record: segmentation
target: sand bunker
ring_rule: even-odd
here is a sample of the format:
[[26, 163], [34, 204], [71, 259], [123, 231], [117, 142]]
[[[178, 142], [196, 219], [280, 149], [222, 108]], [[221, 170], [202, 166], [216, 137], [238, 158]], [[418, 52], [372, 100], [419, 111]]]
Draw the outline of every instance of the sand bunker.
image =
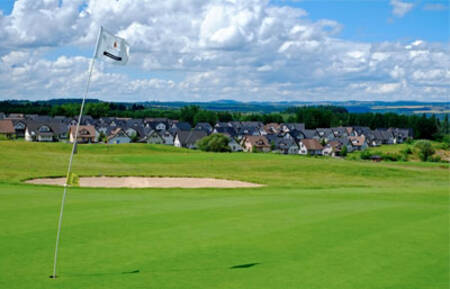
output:
[[[234, 188], [257, 187], [261, 187], [262, 185], [253, 183], [210, 178], [188, 178], [166, 177], [79, 177], [79, 187], [95, 187], [118, 188]], [[43, 178], [39, 179], [27, 180], [26, 183], [35, 184], [58, 185], [63, 186], [66, 178]]]

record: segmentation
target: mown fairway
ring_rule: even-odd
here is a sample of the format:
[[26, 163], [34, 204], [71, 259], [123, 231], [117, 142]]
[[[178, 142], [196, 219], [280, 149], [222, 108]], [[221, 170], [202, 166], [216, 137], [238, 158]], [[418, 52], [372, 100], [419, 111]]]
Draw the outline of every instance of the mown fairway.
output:
[[[67, 288], [156, 288], [284, 289], [288, 288], [359, 289], [373, 288], [410, 289], [449, 288], [449, 167], [441, 164], [376, 163], [262, 154], [211, 154], [150, 145], [81, 145], [74, 164], [74, 172], [82, 176], [111, 175], [175, 176], [212, 177], [241, 180], [267, 184], [265, 188], [229, 189], [91, 189], [73, 188], [69, 190], [63, 224], [58, 279], [54, 280], [47, 278], [51, 274], [58, 213], [62, 191], [59, 187], [26, 185], [21, 182], [28, 178], [65, 175], [70, 145], [14, 142], [0, 142], [0, 288], [10, 289]], [[233, 266], [258, 263], [249, 267], [229, 269]]]

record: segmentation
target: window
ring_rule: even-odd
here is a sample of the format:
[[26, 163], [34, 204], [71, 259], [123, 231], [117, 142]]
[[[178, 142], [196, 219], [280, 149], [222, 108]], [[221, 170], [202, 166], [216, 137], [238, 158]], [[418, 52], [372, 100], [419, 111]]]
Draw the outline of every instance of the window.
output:
[[50, 132], [50, 128], [47, 126], [42, 126], [39, 128], [39, 132]]

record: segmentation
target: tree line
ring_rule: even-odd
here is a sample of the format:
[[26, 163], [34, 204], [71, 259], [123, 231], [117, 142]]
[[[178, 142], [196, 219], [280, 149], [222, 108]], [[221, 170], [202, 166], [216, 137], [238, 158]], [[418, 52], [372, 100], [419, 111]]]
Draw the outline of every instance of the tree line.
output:
[[[413, 129], [415, 138], [432, 139], [440, 139], [449, 132], [448, 114], [441, 120], [432, 115], [404, 115], [393, 113], [349, 113], [344, 107], [330, 106], [312, 106], [292, 107], [283, 112], [277, 113], [266, 113], [254, 112], [250, 113], [206, 110], [194, 105], [190, 105], [177, 109], [171, 109], [156, 107], [147, 107], [137, 104], [129, 105], [105, 102], [87, 102], [85, 113], [95, 118], [104, 117], [156, 118], [163, 117], [188, 122], [193, 126], [200, 122], [207, 122], [214, 126], [217, 122], [240, 121], [260, 121], [266, 124], [272, 122], [280, 123], [285, 122], [299, 122], [304, 123], [307, 129], [324, 128], [342, 126], [366, 126], [372, 129], [393, 127]], [[36, 102], [24, 102], [2, 101], [0, 105], [0, 112], [8, 113], [18, 113], [73, 117], [78, 115], [81, 103], [72, 103], [52, 104]]]

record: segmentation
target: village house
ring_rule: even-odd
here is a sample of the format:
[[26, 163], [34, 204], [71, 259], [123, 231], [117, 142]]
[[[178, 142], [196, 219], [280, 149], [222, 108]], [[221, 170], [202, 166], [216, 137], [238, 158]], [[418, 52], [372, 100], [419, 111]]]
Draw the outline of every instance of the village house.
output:
[[276, 139], [275, 144], [275, 150], [283, 154], [298, 154], [299, 150], [299, 147], [294, 139], [290, 138], [283, 138], [279, 139]]
[[162, 138], [164, 142], [164, 144], [169, 145], [173, 145], [174, 143], [174, 138], [175, 138], [174, 134], [169, 131], [159, 131], [159, 134]]
[[395, 144], [399, 144], [403, 143], [409, 139], [412, 139], [413, 137], [413, 130], [411, 129], [393, 128], [389, 128], [389, 131], [391, 131], [394, 137], [394, 142]]
[[205, 131], [208, 135], [212, 133], [213, 129], [213, 128], [209, 123], [205, 122], [200, 122], [194, 127], [194, 131], [195, 130]]
[[146, 136], [139, 141], [140, 143], [157, 144], [165, 144], [164, 140], [160, 134], [156, 130], [152, 130], [146, 134]]
[[350, 143], [352, 147], [352, 151], [358, 150], [359, 151], [365, 150], [368, 146], [364, 135], [360, 136], [353, 136], [349, 137]]
[[174, 146], [178, 147], [182, 147], [192, 149], [197, 149], [196, 142], [206, 136], [207, 136], [206, 132], [202, 131], [193, 130], [191, 131], [178, 131], [174, 139]]
[[237, 134], [234, 128], [230, 126], [220, 126], [218, 127], [214, 127], [213, 132], [212, 130], [213, 135], [215, 133], [219, 133], [223, 134], [228, 135], [231, 137], [236, 137], [237, 135]]
[[25, 132], [25, 141], [50, 142], [62, 140], [67, 139], [68, 129], [67, 127], [59, 123], [55, 122], [49, 122], [29, 121], [27, 125]]
[[329, 142], [335, 138], [335, 136], [332, 129], [330, 128], [317, 128], [316, 130], [317, 134], [319, 137], [321, 141]]
[[15, 134], [15, 130], [12, 121], [7, 119], [4, 119], [0, 120], [0, 136], [4, 137], [5, 138], [12, 138]]
[[190, 131], [192, 127], [191, 126], [188, 122], [176, 122], [174, 123], [173, 123], [171, 128], [174, 129], [181, 131]]
[[117, 144], [130, 143], [131, 141], [131, 139], [122, 128], [119, 127], [111, 131], [110, 135], [107, 136], [107, 143], [110, 144]]
[[280, 129], [281, 131], [286, 133], [287, 132], [295, 131], [300, 131], [305, 129], [305, 124], [303, 123], [281, 123], [280, 125]]
[[265, 125], [264, 126], [264, 130], [266, 134], [277, 134], [281, 132], [280, 124], [276, 123], [269, 123]]
[[[94, 126], [90, 125], [80, 125], [79, 128], [78, 132], [77, 143], [94, 143], [98, 142], [99, 137], [99, 133], [96, 130]], [[76, 126], [70, 126], [69, 133], [69, 140], [72, 144], [75, 140]]]
[[251, 136], [245, 136], [242, 141], [242, 146], [244, 151], [247, 152], [268, 152], [271, 150], [271, 146], [265, 136], [255, 136], [249, 135]]
[[306, 155], [322, 155], [323, 153], [323, 147], [318, 140], [314, 139], [302, 139], [299, 143], [299, 154]]
[[335, 140], [328, 142], [323, 149], [323, 155], [335, 157], [339, 155], [340, 155], [342, 149], [342, 145], [339, 141]]

